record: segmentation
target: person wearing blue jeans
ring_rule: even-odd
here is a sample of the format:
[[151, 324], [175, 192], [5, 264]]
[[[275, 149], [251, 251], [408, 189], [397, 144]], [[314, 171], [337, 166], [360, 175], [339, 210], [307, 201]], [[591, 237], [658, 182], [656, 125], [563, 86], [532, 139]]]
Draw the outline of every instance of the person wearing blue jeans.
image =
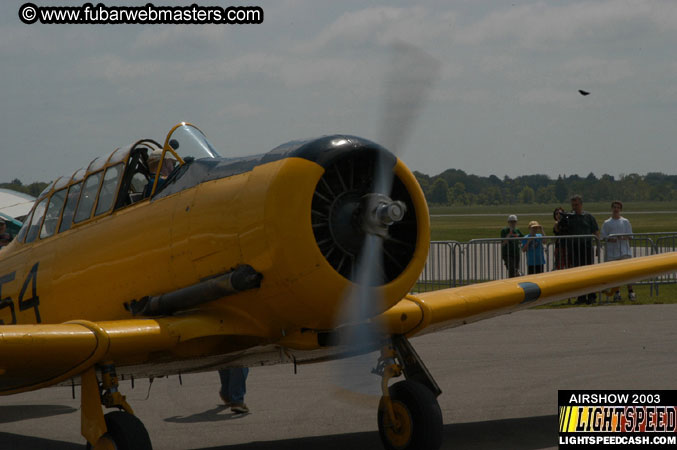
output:
[[232, 368], [228, 369], [218, 370], [221, 382], [220, 396], [226, 406], [231, 408], [232, 411], [239, 414], [248, 413], [249, 409], [244, 402], [244, 397], [246, 393], [246, 380], [249, 370], [248, 368]]

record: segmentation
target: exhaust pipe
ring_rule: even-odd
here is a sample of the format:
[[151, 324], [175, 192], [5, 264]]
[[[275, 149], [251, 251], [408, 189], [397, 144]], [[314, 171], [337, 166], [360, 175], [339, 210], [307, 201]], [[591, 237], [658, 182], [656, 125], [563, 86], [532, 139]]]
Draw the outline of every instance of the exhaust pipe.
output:
[[152, 316], [167, 315], [243, 291], [260, 287], [263, 275], [255, 270], [249, 265], [240, 265], [231, 271], [178, 290], [156, 296], [148, 296], [126, 303], [124, 307], [134, 315]]

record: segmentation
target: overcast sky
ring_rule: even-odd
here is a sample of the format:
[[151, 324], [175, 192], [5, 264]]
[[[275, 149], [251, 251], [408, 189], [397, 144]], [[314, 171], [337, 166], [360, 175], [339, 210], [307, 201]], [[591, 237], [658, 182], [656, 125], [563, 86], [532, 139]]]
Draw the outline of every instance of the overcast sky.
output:
[[[17, 177], [25, 182], [50, 180], [84, 166], [97, 156], [147, 136], [161, 142], [172, 124], [184, 120], [198, 124], [223, 155], [244, 155], [265, 152], [286, 141], [340, 132], [378, 140], [383, 87], [389, 65], [388, 45], [397, 40], [419, 46], [441, 62], [441, 75], [401, 155], [410, 168], [434, 175], [450, 167], [479, 175], [572, 174], [677, 173], [677, 1], [425, 1], [377, 1], [253, 0], [245, 4], [263, 6], [266, 21], [259, 25], [24, 25], [16, 14], [22, 2], [2, 1], [0, 9], [0, 183]], [[199, 5], [238, 5], [218, 0], [198, 0]], [[32, 1], [40, 5], [82, 4], [62, 1]], [[172, 5], [177, 2], [155, 0], [155, 4]], [[131, 5], [137, 2], [110, 2], [106, 4]], [[579, 88], [592, 93], [581, 97]]]

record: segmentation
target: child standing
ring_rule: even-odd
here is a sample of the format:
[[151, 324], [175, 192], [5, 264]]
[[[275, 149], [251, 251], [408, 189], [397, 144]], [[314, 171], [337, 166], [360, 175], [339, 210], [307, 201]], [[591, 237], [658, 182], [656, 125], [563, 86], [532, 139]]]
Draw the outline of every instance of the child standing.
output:
[[522, 252], [525, 252], [527, 257], [527, 266], [528, 274], [534, 274], [543, 273], [544, 270], [545, 260], [544, 250], [542, 242], [543, 232], [541, 225], [536, 221], [531, 221], [529, 224], [529, 233], [526, 237], [527, 239], [522, 240]]

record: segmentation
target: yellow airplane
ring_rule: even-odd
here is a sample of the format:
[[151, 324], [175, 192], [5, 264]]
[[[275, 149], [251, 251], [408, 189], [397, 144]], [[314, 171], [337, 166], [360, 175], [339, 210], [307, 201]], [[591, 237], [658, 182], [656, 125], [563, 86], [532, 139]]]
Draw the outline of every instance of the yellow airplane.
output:
[[[185, 122], [172, 127], [162, 146], [148, 138], [93, 160], [87, 167], [55, 180], [39, 197], [15, 240], [0, 252], [0, 394], [7, 395], [63, 384], [81, 385], [81, 433], [93, 449], [151, 449], [149, 434], [119, 390], [119, 379], [150, 377], [264, 364], [321, 362], [381, 349], [376, 371], [381, 377], [382, 397], [377, 417], [382, 442], [386, 449], [438, 449], [442, 439], [442, 415], [436, 399], [441, 391], [407, 338], [677, 270], [677, 254], [672, 253], [413, 295], [409, 294], [425, 264], [429, 245], [429, 213], [423, 194], [412, 173], [399, 159], [375, 143], [353, 136], [336, 135], [285, 144], [263, 155], [223, 159], [198, 128]], [[344, 315], [346, 297], [357, 288], [364, 289], [358, 316]], [[365, 241], [378, 241], [376, 258], [360, 264]], [[384, 166], [393, 181], [384, 189], [374, 187], [375, 173]], [[378, 277], [365, 280], [360, 275], [377, 267]], [[390, 386], [390, 380], [403, 374], [406, 379]], [[116, 409], [105, 416], [103, 407]]]

